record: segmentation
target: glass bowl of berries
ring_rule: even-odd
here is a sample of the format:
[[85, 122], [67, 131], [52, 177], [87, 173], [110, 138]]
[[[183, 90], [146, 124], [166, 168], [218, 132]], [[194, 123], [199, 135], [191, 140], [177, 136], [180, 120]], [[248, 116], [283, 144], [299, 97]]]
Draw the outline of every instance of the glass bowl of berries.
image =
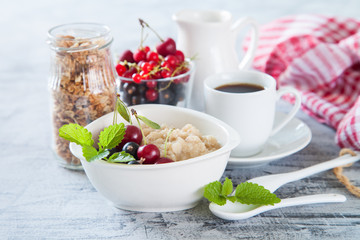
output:
[[[120, 57], [115, 67], [119, 77], [118, 88], [118, 92], [122, 101], [128, 106], [143, 104], [164, 104], [182, 107], [187, 107], [190, 96], [193, 78], [195, 70], [194, 62], [189, 59], [185, 58], [184, 53], [180, 50], [176, 48], [176, 43], [171, 37], [164, 40], [154, 31], [161, 41], [153, 50], [148, 46], [143, 46], [143, 40], [138, 48], [134, 51], [128, 50], [124, 51]], [[140, 22], [143, 28], [146, 27], [151, 28], [140, 18]]]
[[[236, 131], [225, 123], [205, 113], [186, 108], [160, 104], [144, 104], [132, 106], [130, 110], [131, 114], [124, 114], [124, 105], [118, 107], [119, 114], [110, 113], [94, 121], [85, 127], [70, 125], [64, 135], [71, 141], [70, 150], [74, 156], [80, 159], [87, 176], [94, 187], [101, 194], [116, 207], [127, 210], [146, 212], [162, 212], [184, 210], [196, 206], [202, 199], [204, 186], [211, 182], [219, 180], [223, 174], [229, 158], [231, 150], [239, 144], [240, 139]], [[207, 146], [210, 151], [204, 151]], [[119, 147], [121, 152], [116, 152]], [[211, 149], [210, 145], [216, 146]]]

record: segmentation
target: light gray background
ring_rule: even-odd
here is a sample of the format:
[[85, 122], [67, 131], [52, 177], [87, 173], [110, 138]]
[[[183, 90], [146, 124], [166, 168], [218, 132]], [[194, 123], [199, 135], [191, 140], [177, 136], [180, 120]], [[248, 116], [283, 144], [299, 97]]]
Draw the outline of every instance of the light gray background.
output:
[[[360, 1], [354, 0], [294, 0], [290, 1], [282, 0], [261, 1], [257, 0], [207, 1], [184, 0], [180, 1], [151, 0], [147, 1], [130, 0], [108, 1], [13, 1], [2, 1], [0, 8], [0, 147], [0, 239], [50, 239], [54, 238], [97, 239], [259, 239], [357, 239], [360, 233], [360, 200], [349, 194], [330, 171], [282, 187], [277, 193], [281, 197], [288, 197], [320, 193], [339, 193], [347, 195], [348, 201], [341, 204], [318, 205], [281, 209], [266, 213], [243, 222], [227, 222], [213, 216], [208, 209], [208, 204], [205, 199], [194, 209], [169, 213], [138, 213], [119, 210], [108, 204], [94, 189], [83, 172], [70, 171], [57, 166], [50, 148], [51, 140], [49, 102], [47, 83], [49, 68], [50, 50], [46, 44], [47, 30], [55, 25], [74, 22], [99, 22], [109, 26], [115, 39], [113, 45], [113, 53], [118, 54], [126, 48], [137, 48], [140, 37], [140, 30], [137, 18], [141, 17], [152, 25], [163, 36], [176, 38], [177, 31], [175, 23], [171, 19], [171, 14], [184, 8], [203, 9], [224, 9], [230, 11], [235, 17], [250, 16], [263, 24], [285, 15], [308, 13], [355, 17], [359, 17]], [[239, 183], [253, 177], [271, 173], [289, 172], [333, 158], [338, 154], [339, 149], [334, 143], [334, 130], [318, 123], [301, 112], [296, 116], [309, 125], [313, 132], [313, 139], [305, 149], [293, 155], [256, 169], [227, 170], [224, 175]], [[353, 183], [360, 186], [358, 163], [353, 168], [345, 171]], [[157, 39], [149, 39], [149, 45], [153, 46]]]

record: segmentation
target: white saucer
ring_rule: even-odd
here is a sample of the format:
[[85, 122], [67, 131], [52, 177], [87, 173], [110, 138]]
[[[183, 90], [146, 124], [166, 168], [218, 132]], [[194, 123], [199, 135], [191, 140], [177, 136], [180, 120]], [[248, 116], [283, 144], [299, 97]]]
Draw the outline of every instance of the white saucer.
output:
[[[256, 155], [249, 157], [239, 158], [230, 156], [227, 168], [231, 169], [234, 168], [246, 168], [259, 166], [270, 162], [290, 155], [302, 149], [309, 144], [311, 139], [312, 135], [310, 128], [303, 122], [297, 118], [293, 118], [288, 124], [275, 135], [269, 138], [263, 151]], [[286, 114], [279, 112], [277, 112], [275, 120], [275, 125], [280, 120], [284, 118]]]

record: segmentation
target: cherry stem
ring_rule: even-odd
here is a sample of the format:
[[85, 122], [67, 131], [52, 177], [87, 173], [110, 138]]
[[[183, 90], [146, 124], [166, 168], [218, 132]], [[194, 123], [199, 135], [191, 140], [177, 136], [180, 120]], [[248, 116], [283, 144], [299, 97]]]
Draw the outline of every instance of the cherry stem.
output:
[[141, 39], [139, 48], [142, 49], [143, 47], [143, 40], [144, 42], [143, 37], [143, 31], [144, 27], [142, 24], [141, 31]]
[[141, 25], [143, 28], [145, 27], [149, 28], [152, 32], [154, 32], [156, 36], [160, 39], [161, 42], [165, 42], [164, 41], [158, 33], [153, 29], [148, 25], [150, 24], [148, 24], [143, 20], [139, 18], [139, 21]]
[[138, 160], [139, 164], [143, 164], [143, 163], [146, 159], [142, 157], [141, 157], [139, 161]]
[[147, 144], [144, 133], [143, 132], [140, 122], [138, 118], [136, 110], [132, 109], [131, 108], [131, 112], [134, 117], [135, 115], [136, 120], [137, 120], [139, 127], [143, 137], [144, 145], [148, 145]]

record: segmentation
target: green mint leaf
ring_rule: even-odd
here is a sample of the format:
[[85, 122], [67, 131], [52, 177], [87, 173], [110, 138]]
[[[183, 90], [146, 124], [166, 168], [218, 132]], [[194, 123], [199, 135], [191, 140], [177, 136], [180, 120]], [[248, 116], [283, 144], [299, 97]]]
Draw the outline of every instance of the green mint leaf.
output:
[[230, 195], [233, 191], [233, 184], [231, 180], [227, 178], [226, 178], [223, 184], [221, 194], [224, 196]]
[[154, 129], [160, 129], [160, 125], [150, 120], [143, 116], [137, 115], [138, 118], [142, 121], [148, 126]]
[[93, 157], [98, 155], [98, 151], [93, 146], [89, 146], [85, 145], [82, 148], [83, 156], [84, 156], [86, 160], [90, 162], [90, 159], [94, 158]]
[[235, 196], [238, 202], [245, 204], [266, 205], [275, 205], [273, 204], [278, 203], [282, 200], [277, 197], [277, 196], [266, 189], [264, 187], [254, 183], [249, 182], [245, 182], [238, 185], [235, 191]]
[[235, 196], [227, 196], [226, 199], [232, 201], [230, 202], [235, 203], [236, 201], [237, 200]]
[[[108, 160], [108, 162], [115, 163], [120, 163], [129, 162], [135, 160], [136, 160], [132, 155], [123, 151], [117, 154], [116, 153], [111, 156]], [[114, 155], [116, 154], [116, 156], [115, 157], [111, 157], [114, 156]]]
[[266, 205], [273, 205], [282, 201], [277, 196], [258, 184], [248, 182], [242, 183], [238, 185], [235, 191], [235, 195], [231, 195], [233, 191], [233, 184], [230, 179], [226, 178], [223, 184], [218, 181], [213, 182], [206, 185], [204, 191], [204, 197], [215, 204], [222, 205], [226, 204], [227, 199], [232, 202], [239, 202], [243, 204]]
[[109, 162], [111, 162], [113, 158], [114, 159], [117, 158], [119, 154], [119, 152], [116, 152], [112, 154], [107, 160]]
[[128, 122], [131, 124], [132, 124], [131, 119], [130, 113], [128, 109], [124, 103], [119, 99], [118, 100], [116, 104], [117, 104], [117, 110], [120, 115]]
[[117, 124], [111, 125], [106, 128], [102, 131], [100, 132], [99, 139], [99, 146], [101, 146], [105, 149], [111, 149], [117, 146], [122, 140], [125, 133], [125, 127], [123, 123], [119, 123], [121, 124]]
[[110, 152], [106, 150], [107, 151], [99, 152], [92, 146], [88, 146], [86, 145], [82, 147], [82, 149], [83, 155], [88, 162], [93, 162], [91, 161], [99, 160], [108, 156]]
[[91, 132], [90, 132], [85, 128], [77, 124], [71, 123], [69, 124], [63, 125], [59, 130], [59, 136], [71, 142], [73, 142], [79, 145], [84, 146], [92, 146], [94, 143]]
[[221, 195], [222, 189], [222, 184], [218, 181], [214, 181], [214, 182], [207, 184], [204, 189], [204, 197], [206, 198], [211, 202], [213, 202], [219, 205], [223, 205], [226, 203], [226, 199], [225, 197]]

